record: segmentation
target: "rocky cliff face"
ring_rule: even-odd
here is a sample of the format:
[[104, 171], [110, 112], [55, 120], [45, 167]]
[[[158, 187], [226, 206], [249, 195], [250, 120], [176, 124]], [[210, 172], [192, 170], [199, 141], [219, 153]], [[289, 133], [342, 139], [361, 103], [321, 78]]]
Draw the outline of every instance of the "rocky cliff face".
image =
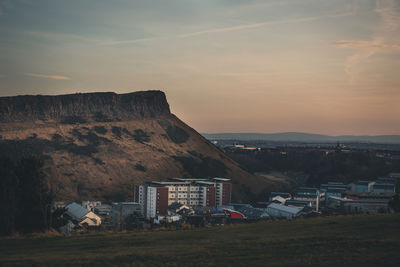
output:
[[217, 148], [171, 113], [164, 93], [159, 91], [147, 91], [127, 94], [103, 93], [81, 94], [54, 96], [21, 96], [0, 98], [0, 157], [18, 158], [34, 154], [38, 155], [45, 160], [44, 170], [58, 192], [58, 199], [63, 200], [101, 199], [111, 201], [130, 200], [133, 195], [133, 185], [153, 180], [164, 180], [169, 177], [228, 177], [233, 179], [233, 195], [235, 200], [241, 200], [251, 191], [263, 190], [263, 183], [256, 177], [246, 172]]
[[54, 96], [43, 96], [39, 95], [35, 96], [28, 95], [24, 96], [8, 97], [0, 97], [0, 122], [15, 122], [34, 121], [38, 120], [45, 121], [55, 121], [63, 123], [107, 122], [114, 121], [120, 121], [133, 119], [152, 118], [170, 114], [170, 110], [164, 93], [160, 91], [147, 91], [126, 94], [106, 93], [99, 93], [77, 94]]

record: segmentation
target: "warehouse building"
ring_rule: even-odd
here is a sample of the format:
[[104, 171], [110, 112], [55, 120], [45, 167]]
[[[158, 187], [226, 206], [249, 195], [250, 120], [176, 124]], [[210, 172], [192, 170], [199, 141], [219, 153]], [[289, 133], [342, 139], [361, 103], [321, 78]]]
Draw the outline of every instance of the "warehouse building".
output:
[[291, 219], [300, 215], [303, 209], [304, 208], [299, 207], [280, 205], [282, 204], [270, 203], [267, 208], [267, 212], [271, 217], [276, 218], [282, 218]]

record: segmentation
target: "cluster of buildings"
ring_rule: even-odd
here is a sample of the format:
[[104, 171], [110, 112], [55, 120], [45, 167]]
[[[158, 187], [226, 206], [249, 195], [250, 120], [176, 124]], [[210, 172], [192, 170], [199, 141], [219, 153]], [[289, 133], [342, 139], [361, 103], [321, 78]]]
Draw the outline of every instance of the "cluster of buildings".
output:
[[81, 205], [75, 202], [67, 204], [61, 201], [58, 201], [53, 204], [53, 210], [59, 209], [63, 209], [64, 213], [61, 215], [61, 219], [64, 221], [63, 225], [59, 228], [60, 232], [69, 233], [79, 229], [89, 228], [98, 228], [102, 226], [114, 228], [123, 225], [129, 217], [134, 221], [144, 221], [141, 210], [141, 206], [137, 203], [133, 202], [118, 202], [110, 204], [103, 204], [99, 201], [83, 201]]
[[231, 202], [231, 196], [232, 186], [229, 178], [214, 178], [171, 178], [166, 181], [161, 182], [157, 181], [149, 182], [143, 185], [137, 185], [134, 189], [134, 202], [118, 202], [110, 204], [105, 204], [99, 201], [83, 201], [81, 205], [75, 202], [68, 204], [60, 201], [53, 203], [53, 209], [62, 208], [66, 210], [62, 216], [66, 223], [61, 230], [64, 232], [70, 233], [73, 229], [96, 227], [102, 226], [109, 227], [116, 227], [126, 225], [128, 220], [130, 225], [144, 223], [145, 220], [155, 223], [180, 221], [184, 216], [203, 214], [209, 214], [215, 211], [218, 206], [226, 205]]
[[171, 178], [166, 181], [161, 182], [157, 181], [150, 182], [143, 185], [136, 185], [134, 189], [134, 201], [140, 204], [142, 208], [142, 212], [145, 216], [146, 219], [151, 219], [157, 216], [164, 216], [168, 214], [168, 208], [171, 204], [176, 203], [193, 207], [215, 207], [223, 205], [226, 205], [231, 202], [231, 198], [232, 186], [228, 178]]
[[372, 181], [365, 181], [361, 180], [353, 183], [347, 184], [340, 182], [330, 182], [323, 184], [318, 188], [314, 187], [299, 187], [293, 193], [283, 192], [272, 192], [270, 195], [270, 203], [267, 208], [267, 212], [272, 216], [290, 218], [296, 217], [304, 214], [304, 211], [310, 211], [318, 213], [322, 211], [336, 211], [346, 213], [377, 213], [390, 212], [389, 202], [396, 193], [396, 187], [400, 178], [400, 174], [396, 173], [391, 173], [386, 177], [382, 177]]
[[183, 221], [193, 224], [209, 223], [214, 224], [245, 220], [250, 221], [274, 218], [283, 218], [290, 219], [301, 216], [311, 216], [320, 214], [325, 211], [335, 211], [345, 213], [367, 213], [390, 212], [389, 202], [395, 194], [400, 174], [395, 173], [372, 181], [359, 181], [349, 184], [338, 182], [329, 182], [318, 187], [300, 187], [292, 192], [272, 192], [268, 202], [259, 203], [258, 207], [254, 207], [249, 204], [231, 203], [232, 185], [229, 178], [171, 178], [164, 181], [154, 181], [134, 186], [134, 202], [120, 202], [109, 204], [105, 204], [98, 201], [83, 201], [81, 205], [74, 202], [67, 205], [63, 202], [55, 202], [53, 209], [62, 208], [66, 209], [63, 215], [66, 223], [59, 229], [63, 232], [70, 233], [75, 229], [100, 226], [113, 227], [142, 226], [146, 222], [150, 224], [173, 223], [179, 223]]

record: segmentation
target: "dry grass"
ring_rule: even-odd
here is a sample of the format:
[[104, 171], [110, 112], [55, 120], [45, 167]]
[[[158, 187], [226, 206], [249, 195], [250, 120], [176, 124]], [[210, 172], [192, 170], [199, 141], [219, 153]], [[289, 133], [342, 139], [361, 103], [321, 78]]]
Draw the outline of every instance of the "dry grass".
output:
[[400, 242], [400, 214], [394, 215], [370, 215], [323, 217], [290, 221], [274, 221], [218, 227], [173, 231], [167, 230], [161, 231], [83, 234], [66, 237], [12, 237], [0, 239], [0, 265], [11, 266], [21, 265], [26, 266], [38, 265], [51, 266], [77, 266], [84, 265], [107, 266], [127, 265], [140, 266], [190, 266], [225, 265], [246, 266], [252, 265], [261, 266], [280, 266], [284, 265], [297, 266], [305, 265], [322, 266], [374, 266], [381, 264], [388, 266], [400, 266]]

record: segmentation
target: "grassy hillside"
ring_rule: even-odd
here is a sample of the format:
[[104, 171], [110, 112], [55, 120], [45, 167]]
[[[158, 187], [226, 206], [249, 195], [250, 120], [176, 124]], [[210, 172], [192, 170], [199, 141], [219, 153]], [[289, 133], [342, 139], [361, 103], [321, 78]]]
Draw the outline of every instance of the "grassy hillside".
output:
[[157, 265], [182, 266], [227, 265], [244, 266], [248, 265], [269, 266], [291, 265], [338, 266], [377, 266], [399, 266], [400, 262], [400, 214], [393, 215], [369, 215], [326, 217], [288, 221], [274, 221], [189, 230], [145, 232], [86, 234], [67, 237], [24, 237], [0, 238], [0, 265], [10, 266], [21, 265], [30, 266], [34, 265], [63, 266], [95, 265], [99, 266], [110, 265]]
[[67, 201], [93, 199], [110, 201], [120, 201], [133, 200], [133, 185], [155, 180], [164, 180], [169, 177], [230, 177], [233, 182], [233, 199], [246, 201], [248, 196], [240, 189], [243, 185], [255, 192], [268, 186], [264, 181], [248, 173], [193, 129], [169, 112], [169, 107], [164, 94], [159, 92], [154, 96], [155, 92], [140, 92], [124, 95], [110, 94], [84, 94], [47, 97], [31, 96], [0, 99], [0, 157], [17, 158], [34, 154], [40, 156], [45, 162], [44, 171], [51, 180], [58, 199]]

